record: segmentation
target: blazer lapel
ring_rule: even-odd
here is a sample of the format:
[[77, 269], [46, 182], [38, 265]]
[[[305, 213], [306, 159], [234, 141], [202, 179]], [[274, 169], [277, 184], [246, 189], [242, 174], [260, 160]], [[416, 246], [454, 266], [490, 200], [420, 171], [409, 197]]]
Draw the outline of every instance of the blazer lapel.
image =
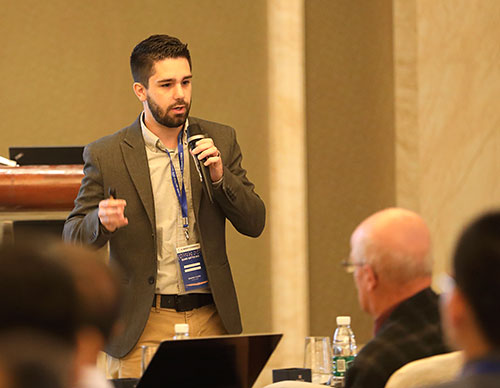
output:
[[139, 122], [137, 119], [128, 130], [123, 140], [120, 145], [121, 147], [124, 161], [132, 181], [137, 191], [145, 209], [154, 231], [155, 227], [155, 220], [154, 201], [147, 158], [144, 141], [140, 128]]

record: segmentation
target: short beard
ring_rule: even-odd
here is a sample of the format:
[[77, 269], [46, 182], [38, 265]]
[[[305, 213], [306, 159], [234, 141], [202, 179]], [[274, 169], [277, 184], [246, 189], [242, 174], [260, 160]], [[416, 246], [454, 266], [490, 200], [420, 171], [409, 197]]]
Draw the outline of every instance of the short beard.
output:
[[[154, 102], [148, 95], [147, 98], [147, 102], [152, 115], [155, 120], [160, 124], [166, 127], [173, 128], [178, 128], [179, 126], [183, 126], [189, 114], [191, 103], [187, 103], [183, 100], [178, 101], [166, 108], [165, 112], [163, 112], [159, 105]], [[172, 117], [169, 116], [169, 113], [173, 107], [179, 105], [183, 105], [187, 108], [184, 114], [179, 114]]]

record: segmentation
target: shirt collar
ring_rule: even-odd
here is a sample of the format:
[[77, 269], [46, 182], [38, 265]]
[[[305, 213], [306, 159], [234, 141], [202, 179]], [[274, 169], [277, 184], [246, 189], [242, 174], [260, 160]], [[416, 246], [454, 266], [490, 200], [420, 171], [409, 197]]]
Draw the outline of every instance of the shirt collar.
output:
[[[152, 132], [148, 129], [144, 121], [144, 115], [145, 117], [144, 110], [141, 114], [140, 119], [141, 129], [145, 144], [148, 149], [154, 152], [163, 152], [159, 149], [158, 144], [162, 146], [159, 148], [167, 149], [162, 144], [159, 138]], [[185, 143], [187, 138], [186, 129], [190, 125], [187, 118], [183, 128], [183, 143]]]
[[390, 308], [383, 313], [375, 320], [374, 327], [374, 335], [378, 335], [377, 334], [383, 325], [392, 313], [399, 305], [399, 304], [396, 305]]

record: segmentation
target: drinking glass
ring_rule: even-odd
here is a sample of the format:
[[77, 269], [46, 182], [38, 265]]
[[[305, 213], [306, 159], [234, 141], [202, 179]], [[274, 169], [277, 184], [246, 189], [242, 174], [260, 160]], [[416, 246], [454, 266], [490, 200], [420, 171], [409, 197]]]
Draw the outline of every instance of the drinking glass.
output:
[[329, 337], [306, 337], [305, 340], [304, 365], [305, 368], [310, 368], [312, 372], [312, 383], [323, 384], [329, 381], [332, 371], [332, 351]]
[[141, 347], [142, 351], [141, 366], [142, 375], [144, 373], [157, 350], [159, 346], [158, 344], [153, 344], [155, 345], [142, 345]]

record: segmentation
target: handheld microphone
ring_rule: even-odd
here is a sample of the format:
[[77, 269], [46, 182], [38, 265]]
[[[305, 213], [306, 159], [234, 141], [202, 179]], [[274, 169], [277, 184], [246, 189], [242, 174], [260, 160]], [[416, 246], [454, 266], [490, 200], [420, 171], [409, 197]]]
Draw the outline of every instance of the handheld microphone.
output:
[[[203, 188], [205, 192], [209, 199], [210, 203], [214, 203], [213, 198], [213, 189], [209, 171], [208, 167], [204, 165], [206, 158], [202, 160], [198, 159], [197, 155], [193, 155], [194, 160], [196, 168], [198, 172], [200, 180], [203, 184]], [[196, 147], [196, 142], [206, 137], [198, 124], [195, 123], [190, 125], [187, 130], [188, 138], [188, 146], [191, 151]]]

